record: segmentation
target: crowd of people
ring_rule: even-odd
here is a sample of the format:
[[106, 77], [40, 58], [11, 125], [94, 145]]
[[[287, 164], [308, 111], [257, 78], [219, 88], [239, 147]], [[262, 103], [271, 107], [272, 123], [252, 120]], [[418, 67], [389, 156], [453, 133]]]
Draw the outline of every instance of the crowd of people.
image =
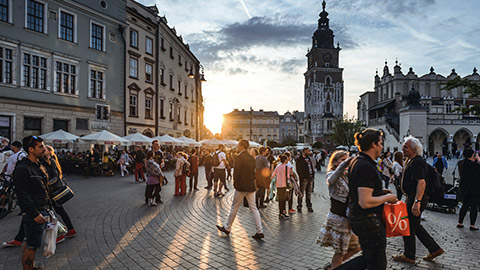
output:
[[[19, 231], [13, 240], [4, 242], [2, 246], [21, 246], [25, 239], [22, 263], [25, 269], [34, 269], [35, 252], [41, 245], [43, 232], [51, 209], [60, 216], [67, 228], [67, 234], [58, 237], [57, 243], [77, 234], [70, 218], [63, 207], [52, 203], [50, 185], [58, 179], [63, 179], [62, 159], [75, 157], [90, 160], [89, 168], [94, 163], [111, 163], [119, 166], [122, 177], [133, 173], [132, 183], [146, 182], [145, 203], [149, 206], [162, 205], [161, 194], [162, 186], [168, 183], [165, 173], [167, 160], [174, 160], [174, 196], [184, 196], [188, 191], [193, 192], [198, 191], [199, 165], [205, 166], [206, 189], [211, 190], [215, 198], [220, 198], [234, 188], [234, 194], [230, 212], [223, 225], [216, 225], [219, 231], [229, 235], [241, 204], [249, 207], [256, 226], [256, 233], [252, 236], [255, 240], [264, 238], [263, 229], [259, 209], [266, 208], [271, 201], [278, 201], [278, 216], [280, 220], [288, 220], [293, 213], [302, 213], [304, 207], [310, 212], [314, 212], [311, 195], [314, 189], [316, 171], [328, 160], [325, 180], [330, 198], [330, 208], [323, 224], [319, 229], [318, 245], [333, 247], [334, 255], [325, 269], [387, 269], [385, 224], [382, 217], [384, 203], [396, 203], [405, 196], [411, 235], [403, 237], [404, 253], [393, 256], [394, 260], [412, 264], [416, 262], [416, 237], [430, 252], [422, 259], [431, 261], [445, 252], [421, 224], [421, 216], [429, 200], [426, 192], [428, 179], [427, 163], [423, 157], [423, 147], [419, 140], [411, 136], [405, 138], [401, 151], [392, 154], [383, 150], [383, 134], [380, 130], [366, 129], [354, 135], [359, 154], [338, 150], [327, 155], [324, 151], [313, 153], [307, 147], [301, 151], [285, 152], [275, 155], [270, 147], [249, 148], [249, 141], [240, 140], [236, 149], [227, 149], [221, 144], [215, 150], [203, 149], [199, 154], [196, 149], [175, 152], [163, 152], [157, 140], [147, 149], [138, 148], [130, 153], [126, 150], [102, 157], [97, 150], [77, 155], [64, 151], [57, 156], [51, 146], [45, 145], [41, 138], [29, 135], [22, 142], [16, 141], [7, 146], [13, 152], [5, 169], [6, 178], [14, 182], [22, 217]], [[471, 149], [467, 148], [461, 152], [465, 158], [457, 163], [460, 178], [459, 191], [463, 204], [460, 211], [457, 227], [462, 229], [465, 215], [470, 209], [470, 230], [479, 230], [475, 225], [480, 199], [480, 157]], [[438, 153], [432, 164], [440, 175], [448, 168], [447, 160]], [[233, 187], [227, 184], [229, 179], [233, 179]], [[349, 259], [360, 251], [362, 255]]]

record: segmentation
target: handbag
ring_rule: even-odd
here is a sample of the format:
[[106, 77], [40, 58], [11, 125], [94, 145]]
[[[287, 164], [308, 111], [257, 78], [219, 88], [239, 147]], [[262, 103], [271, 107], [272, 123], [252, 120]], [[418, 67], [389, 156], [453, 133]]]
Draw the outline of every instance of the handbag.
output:
[[406, 205], [403, 201], [399, 201], [393, 205], [388, 203], [384, 205], [384, 209], [383, 212], [382, 217], [385, 223], [386, 237], [406, 236], [410, 236], [410, 229], [407, 209]]
[[65, 184], [59, 188], [51, 192], [50, 195], [52, 202], [55, 203], [56, 206], [60, 206], [62, 205], [69, 200], [74, 197], [74, 192]]

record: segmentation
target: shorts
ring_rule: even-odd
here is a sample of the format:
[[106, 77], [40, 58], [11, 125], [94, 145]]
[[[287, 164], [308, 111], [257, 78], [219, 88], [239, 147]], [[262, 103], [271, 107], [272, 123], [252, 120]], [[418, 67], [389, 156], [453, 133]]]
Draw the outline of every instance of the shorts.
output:
[[[39, 224], [34, 221], [35, 216], [27, 215], [26, 215], [22, 217], [22, 218], [26, 240], [26, 248], [35, 250], [41, 248], [42, 244], [43, 236], [45, 228], [47, 223]], [[42, 215], [46, 217], [48, 215], [47, 211], [39, 211]]]
[[218, 182], [220, 179], [220, 182], [225, 183], [226, 179], [226, 170], [224, 169], [220, 169], [214, 168], [214, 173], [213, 180], [214, 182]]

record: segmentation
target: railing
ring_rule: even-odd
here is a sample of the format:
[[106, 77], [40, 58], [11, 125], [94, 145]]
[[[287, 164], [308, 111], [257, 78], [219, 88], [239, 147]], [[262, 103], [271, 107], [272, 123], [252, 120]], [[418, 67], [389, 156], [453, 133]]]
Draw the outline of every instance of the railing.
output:
[[398, 132], [389, 124], [391, 123], [386, 122], [386, 128], [390, 133], [391, 134], [398, 140], [396, 141], [399, 141], [399, 137], [400, 139]]
[[438, 119], [428, 119], [427, 122], [428, 125], [480, 125], [480, 120], [464, 120], [466, 119], [460, 120]]
[[381, 118], [369, 119], [368, 124], [370, 126], [378, 125], [382, 125], [386, 123], [386, 118], [384, 117], [379, 117]]

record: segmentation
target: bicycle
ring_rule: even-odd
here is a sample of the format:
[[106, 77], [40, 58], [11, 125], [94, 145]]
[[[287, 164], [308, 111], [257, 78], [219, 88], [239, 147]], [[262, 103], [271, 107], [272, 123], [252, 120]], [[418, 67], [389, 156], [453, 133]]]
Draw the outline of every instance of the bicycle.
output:
[[13, 212], [17, 205], [17, 200], [13, 182], [6, 179], [3, 175], [1, 180], [0, 187], [0, 219], [4, 218], [6, 216], [10, 213]]

